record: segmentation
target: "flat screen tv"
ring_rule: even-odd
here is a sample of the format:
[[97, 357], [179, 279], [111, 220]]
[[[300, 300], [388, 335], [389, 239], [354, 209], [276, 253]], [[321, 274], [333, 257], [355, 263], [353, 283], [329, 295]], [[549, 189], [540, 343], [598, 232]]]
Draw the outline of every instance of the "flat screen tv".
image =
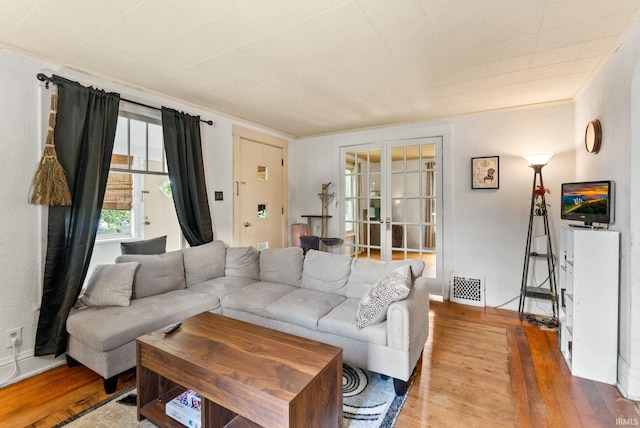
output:
[[569, 220], [582, 221], [584, 227], [593, 227], [594, 223], [607, 224], [613, 223], [613, 185], [612, 181], [594, 181], [588, 182], [562, 183], [561, 219]]

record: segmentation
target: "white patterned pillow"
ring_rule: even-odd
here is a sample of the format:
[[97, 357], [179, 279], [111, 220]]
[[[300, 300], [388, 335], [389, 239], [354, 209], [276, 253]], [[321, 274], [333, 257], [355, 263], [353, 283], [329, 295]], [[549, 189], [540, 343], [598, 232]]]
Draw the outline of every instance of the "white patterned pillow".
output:
[[409, 265], [404, 265], [397, 268], [378, 280], [372, 289], [363, 296], [359, 303], [356, 318], [356, 328], [361, 329], [369, 325], [376, 324], [382, 322], [386, 319], [386, 313], [388, 308], [391, 303], [404, 299], [409, 295], [412, 282], [411, 269]]
[[129, 306], [132, 293], [132, 289], [135, 272], [139, 264], [138, 262], [129, 262], [96, 266], [88, 282], [85, 292], [79, 299], [80, 305], [91, 307], [118, 306]]

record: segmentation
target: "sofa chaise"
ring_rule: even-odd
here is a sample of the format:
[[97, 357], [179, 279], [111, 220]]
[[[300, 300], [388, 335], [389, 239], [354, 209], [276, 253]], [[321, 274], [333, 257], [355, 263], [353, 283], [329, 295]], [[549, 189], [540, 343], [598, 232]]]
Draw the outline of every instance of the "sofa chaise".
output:
[[402, 394], [421, 355], [429, 333], [429, 300], [427, 280], [419, 275], [425, 266], [421, 260], [382, 262], [311, 250], [305, 256], [299, 247], [257, 250], [252, 247], [227, 247], [221, 240], [203, 245], [156, 255], [121, 255], [113, 265], [99, 266], [90, 278], [86, 291], [70, 314], [67, 323], [68, 338], [67, 361], [69, 365], [81, 363], [103, 376], [106, 391], [115, 391], [118, 374], [136, 365], [135, 338], [204, 311], [208, 311], [343, 348], [344, 363], [393, 377], [397, 394]]

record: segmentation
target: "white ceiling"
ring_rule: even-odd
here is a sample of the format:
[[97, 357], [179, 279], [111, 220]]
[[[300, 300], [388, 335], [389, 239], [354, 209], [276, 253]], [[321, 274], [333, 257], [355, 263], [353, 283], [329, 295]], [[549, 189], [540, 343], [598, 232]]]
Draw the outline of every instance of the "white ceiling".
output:
[[639, 21], [640, 0], [189, 0], [0, 0], [0, 47], [110, 80], [157, 92], [298, 137], [376, 126], [429, 120], [475, 112], [573, 99]]

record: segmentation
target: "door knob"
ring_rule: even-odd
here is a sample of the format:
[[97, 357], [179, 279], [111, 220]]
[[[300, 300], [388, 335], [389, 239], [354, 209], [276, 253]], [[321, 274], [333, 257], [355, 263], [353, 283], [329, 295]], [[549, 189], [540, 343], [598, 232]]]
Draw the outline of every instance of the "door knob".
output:
[[244, 227], [248, 227], [251, 226], [251, 223], [247, 222], [244, 222]]

